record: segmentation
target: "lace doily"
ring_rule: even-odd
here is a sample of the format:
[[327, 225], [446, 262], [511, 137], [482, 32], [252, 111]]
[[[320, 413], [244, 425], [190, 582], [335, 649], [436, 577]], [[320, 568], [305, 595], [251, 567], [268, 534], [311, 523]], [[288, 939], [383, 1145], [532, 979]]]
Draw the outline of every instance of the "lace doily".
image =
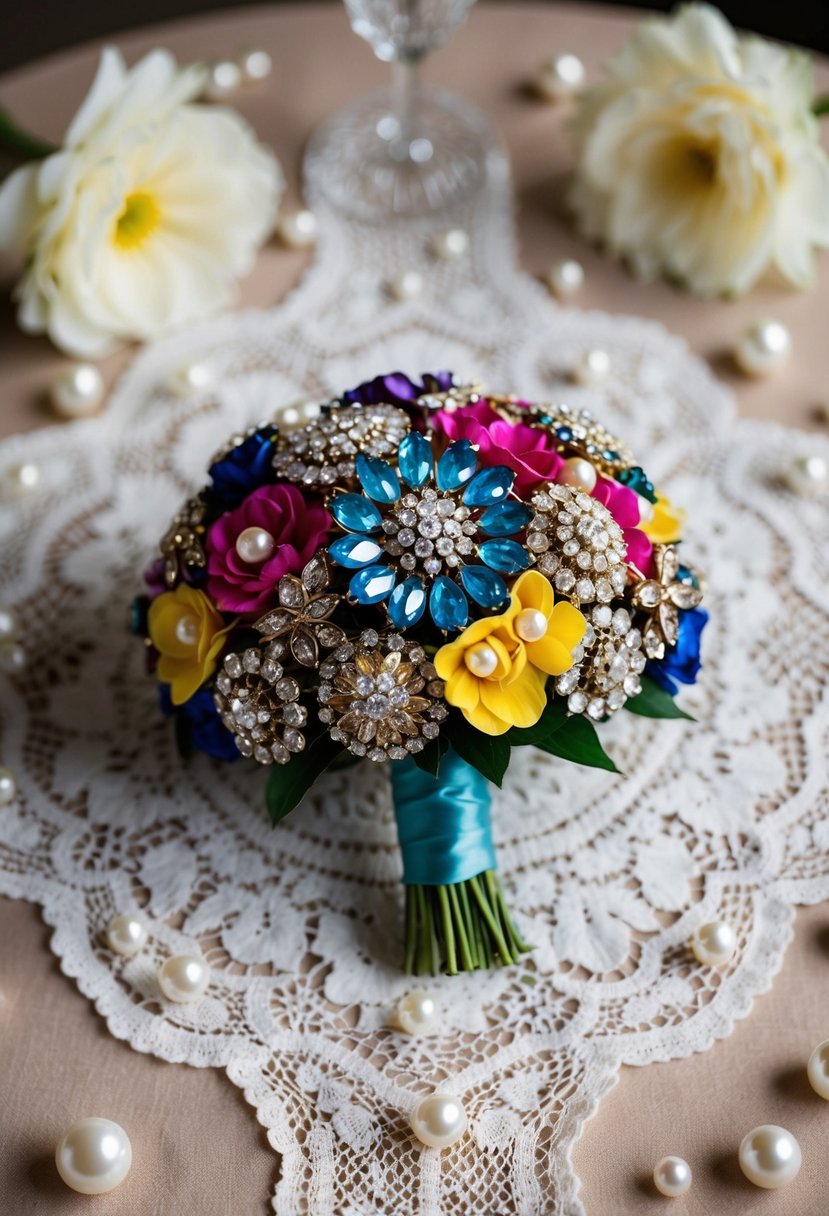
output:
[[[234, 314], [143, 351], [119, 384], [102, 418], [7, 441], [0, 449], [0, 474], [25, 459], [41, 465], [41, 490], [0, 512], [3, 597], [24, 622], [28, 667], [3, 683], [2, 757], [18, 774], [20, 800], [0, 813], [0, 890], [42, 904], [63, 969], [95, 1003], [114, 1035], [164, 1059], [225, 1068], [255, 1109], [283, 1163], [272, 1206], [280, 1216], [445, 1216], [580, 1213], [570, 1148], [621, 1066], [685, 1056], [724, 1036], [772, 981], [790, 937], [793, 905], [829, 898], [829, 712], [829, 532], [825, 505], [791, 496], [776, 480], [777, 469], [798, 452], [797, 436], [779, 427], [735, 421], [731, 399], [679, 340], [649, 322], [560, 309], [516, 269], [507, 176], [496, 162], [491, 191], [453, 219], [471, 233], [471, 252], [457, 263], [432, 261], [428, 223], [382, 233], [323, 214], [318, 261], [302, 286], [277, 310]], [[226, 436], [298, 397], [328, 395], [379, 371], [441, 366], [484, 378], [491, 388], [588, 406], [629, 442], [656, 481], [689, 509], [688, 545], [709, 581], [704, 677], [682, 699], [699, 723], [655, 722], [620, 713], [602, 731], [625, 778], [578, 767], [518, 749], [493, 813], [500, 868], [520, 929], [536, 949], [516, 967], [436, 983], [446, 1015], [440, 1035], [409, 1039], [390, 1027], [396, 1001], [413, 983], [398, 970], [403, 891], [386, 774], [367, 766], [325, 778], [304, 805], [272, 831], [263, 810], [263, 774], [256, 766], [216, 764], [202, 755], [183, 767], [127, 624], [127, 607], [158, 536]], [[463, 1097], [471, 1133], [443, 1154], [416, 1144], [407, 1123], [420, 1095], [444, 1082]], [[207, 997], [176, 1008], [160, 1000], [154, 972], [166, 954], [201, 949], [214, 969]], [[115, 911], [141, 907], [152, 923], [150, 946], [131, 961], [107, 952], [101, 932]], [[740, 948], [719, 970], [697, 965], [686, 944], [698, 923], [720, 917], [736, 926]], [[181, 403], [164, 388], [175, 370], [192, 358], [210, 361], [217, 388]], [[575, 387], [568, 374], [583, 352], [599, 345], [612, 356], [612, 377], [599, 387]], [[422, 270], [426, 290], [415, 302], [391, 302], [384, 283], [403, 267]]]

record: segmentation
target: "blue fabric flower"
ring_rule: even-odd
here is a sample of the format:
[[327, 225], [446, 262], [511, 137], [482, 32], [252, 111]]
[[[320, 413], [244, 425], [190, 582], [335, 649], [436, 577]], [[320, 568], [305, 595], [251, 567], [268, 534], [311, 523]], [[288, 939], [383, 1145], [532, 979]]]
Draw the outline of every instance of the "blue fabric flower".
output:
[[220, 506], [222, 513], [236, 507], [254, 490], [275, 480], [275, 475], [271, 463], [274, 450], [273, 440], [277, 432], [277, 426], [269, 424], [258, 429], [247, 437], [226, 455], [211, 466], [209, 472], [212, 484], [209, 490], [210, 498]]
[[169, 685], [161, 684], [159, 688], [161, 709], [166, 716], [175, 716], [177, 731], [184, 751], [193, 747], [220, 761], [234, 761], [240, 758], [240, 753], [236, 745], [235, 737], [223, 724], [214, 703], [212, 692], [206, 688], [201, 688], [184, 704], [174, 709], [170, 696]]
[[422, 384], [414, 381], [400, 371], [375, 378], [342, 395], [341, 402], [345, 404], [374, 405], [384, 403], [405, 407], [425, 393], [448, 391], [454, 384], [453, 373], [446, 371], [440, 371], [436, 373], [423, 373]]
[[708, 613], [702, 608], [680, 612], [677, 643], [674, 647], [667, 649], [663, 659], [658, 661], [649, 661], [646, 667], [646, 673], [661, 687], [674, 697], [679, 691], [677, 681], [683, 684], [691, 685], [695, 683], [701, 667], [700, 653], [702, 632], [709, 619]]

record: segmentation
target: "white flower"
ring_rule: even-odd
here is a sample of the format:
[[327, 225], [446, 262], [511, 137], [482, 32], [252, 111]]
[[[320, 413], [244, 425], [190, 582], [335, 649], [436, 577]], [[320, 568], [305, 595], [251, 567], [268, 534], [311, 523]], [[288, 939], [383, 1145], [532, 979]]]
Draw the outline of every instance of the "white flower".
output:
[[665, 272], [701, 295], [744, 293], [772, 265], [794, 286], [807, 286], [814, 273], [814, 247], [829, 246], [829, 160], [819, 144], [819, 125], [811, 111], [812, 91], [811, 68], [807, 54], [751, 37], [741, 39], [718, 11], [706, 5], [689, 5], [672, 16], [644, 20], [620, 54], [607, 65], [609, 81], [583, 93], [574, 126], [580, 159], [570, 199], [584, 233], [603, 240], [612, 253], [625, 256], [643, 277]]
[[56, 344], [72, 354], [97, 357], [128, 338], [146, 339], [215, 310], [228, 300], [234, 281], [250, 269], [259, 246], [271, 231], [282, 186], [280, 166], [238, 115], [225, 109], [191, 104], [201, 91], [205, 73], [198, 67], [180, 69], [169, 53], [156, 49], [128, 70], [117, 50], [104, 50], [94, 83], [70, 125], [62, 148], [42, 161], [26, 165], [12, 175], [0, 191], [0, 247], [20, 249], [27, 258], [26, 270], [17, 287], [20, 326], [31, 333], [47, 332]]

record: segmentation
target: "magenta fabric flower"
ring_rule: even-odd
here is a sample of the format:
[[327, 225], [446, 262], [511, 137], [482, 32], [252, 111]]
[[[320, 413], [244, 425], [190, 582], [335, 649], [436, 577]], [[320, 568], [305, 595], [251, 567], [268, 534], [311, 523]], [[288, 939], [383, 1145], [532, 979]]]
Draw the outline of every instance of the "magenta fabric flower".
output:
[[598, 476], [592, 495], [606, 506], [617, 523], [622, 529], [627, 548], [627, 561], [631, 563], [647, 578], [653, 577], [652, 542], [638, 526], [641, 520], [637, 494], [628, 487], [613, 480]]
[[[206, 544], [208, 563], [207, 592], [221, 611], [242, 615], [259, 615], [274, 603], [276, 586], [283, 575], [289, 573], [298, 574], [316, 552], [326, 544], [333, 520], [317, 498], [308, 498], [294, 485], [282, 483], [261, 487], [250, 494], [237, 508], [222, 515], [209, 529]], [[236, 543], [240, 534], [250, 528], [263, 529], [275, 543], [271, 555], [261, 561], [244, 561], [237, 551]]]
[[431, 417], [434, 428], [451, 442], [467, 438], [479, 448], [479, 461], [482, 466], [505, 465], [516, 472], [514, 491], [524, 498], [542, 483], [553, 481], [564, 462], [555, 450], [555, 439], [544, 430], [521, 423], [514, 425], [502, 419], [486, 401], [481, 400], [473, 405], [460, 408], [451, 413], [441, 410]]

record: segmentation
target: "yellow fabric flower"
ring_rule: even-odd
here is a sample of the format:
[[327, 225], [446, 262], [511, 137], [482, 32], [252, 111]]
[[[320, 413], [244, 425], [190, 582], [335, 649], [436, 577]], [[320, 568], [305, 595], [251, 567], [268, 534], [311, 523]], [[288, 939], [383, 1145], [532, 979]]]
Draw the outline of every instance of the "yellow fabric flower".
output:
[[674, 507], [668, 498], [657, 492], [657, 500], [654, 506], [652, 519], [646, 522], [642, 521], [639, 526], [653, 543], [662, 544], [674, 543], [681, 539], [682, 527], [684, 521], [685, 513], [682, 509]]
[[568, 670], [573, 664], [572, 652], [581, 641], [586, 629], [586, 622], [582, 613], [565, 600], [555, 603], [553, 589], [548, 579], [537, 571], [529, 571], [520, 576], [512, 589], [512, 602], [515, 612], [510, 621], [510, 627], [518, 640], [524, 645], [529, 663], [548, 675], [558, 676]]
[[187, 701], [216, 669], [218, 656], [232, 625], [226, 626], [222, 617], [211, 601], [203, 592], [182, 584], [175, 591], [163, 593], [150, 604], [148, 620], [150, 639], [160, 655], [157, 667], [159, 681], [169, 683], [172, 703], [179, 706]]

